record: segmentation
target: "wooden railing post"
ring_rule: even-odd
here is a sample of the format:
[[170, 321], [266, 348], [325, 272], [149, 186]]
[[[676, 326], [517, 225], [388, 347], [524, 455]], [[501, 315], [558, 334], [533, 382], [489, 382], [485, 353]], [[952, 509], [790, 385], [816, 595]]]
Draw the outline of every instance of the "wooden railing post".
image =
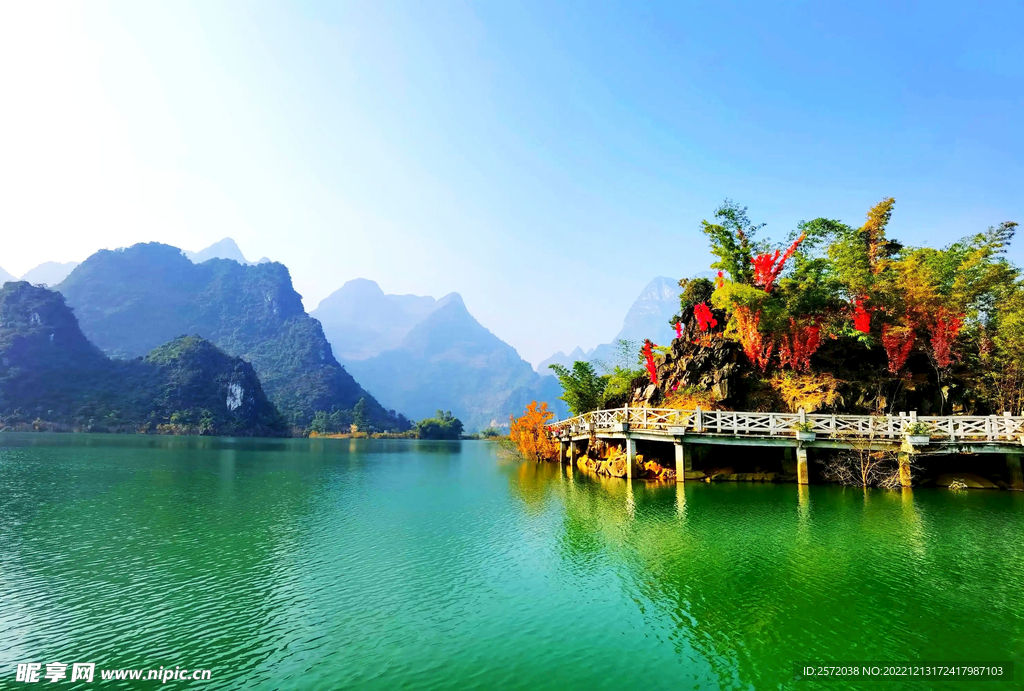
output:
[[1013, 422], [1011, 418], [1011, 413], [1008, 411], [1003, 411], [1003, 424], [1004, 429], [1003, 433], [1006, 439], [1012, 439], [1013, 436], [1012, 429]]
[[694, 422], [695, 432], [699, 434], [703, 433], [703, 427], [702, 410], [700, 406], [697, 406], [695, 410], [695, 420]]

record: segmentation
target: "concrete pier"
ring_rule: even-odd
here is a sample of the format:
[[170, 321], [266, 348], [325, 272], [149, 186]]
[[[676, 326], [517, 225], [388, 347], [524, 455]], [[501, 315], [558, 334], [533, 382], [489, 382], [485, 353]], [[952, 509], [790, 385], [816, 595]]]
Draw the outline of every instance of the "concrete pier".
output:
[[799, 444], [796, 448], [797, 482], [801, 485], [809, 485], [808, 457], [808, 448], [803, 444]]
[[636, 441], [633, 436], [627, 434], [625, 439], [626, 461], [626, 477], [631, 478], [635, 477], [636, 450]]
[[691, 463], [685, 445], [680, 441], [676, 441], [674, 445], [675, 455], [675, 462], [676, 480], [681, 483], [685, 481], [685, 472], [690, 469]]

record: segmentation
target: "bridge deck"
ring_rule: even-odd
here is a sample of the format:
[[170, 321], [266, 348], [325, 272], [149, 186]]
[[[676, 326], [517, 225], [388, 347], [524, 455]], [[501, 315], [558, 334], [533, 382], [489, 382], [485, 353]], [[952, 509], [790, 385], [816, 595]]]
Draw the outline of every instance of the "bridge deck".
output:
[[802, 445], [837, 448], [861, 448], [864, 444], [885, 446], [902, 445], [910, 436], [912, 425], [916, 434], [911, 438], [916, 446], [963, 448], [965, 452], [982, 452], [987, 450], [1006, 452], [1007, 447], [1023, 454], [1024, 416], [1012, 416], [1008, 413], [998, 416], [918, 416], [914, 413], [881, 416], [793, 413], [770, 413], [634, 408], [625, 408], [596, 411], [553, 423], [548, 426], [556, 437], [579, 439], [592, 436], [607, 438], [633, 438], [667, 442], [684, 436], [687, 443], [795, 446]]
[[1006, 453], [1013, 489], [1024, 489], [1020, 456], [1024, 454], [1024, 416], [1001, 415], [981, 416], [917, 416], [915, 412], [881, 416], [792, 413], [770, 413], [634, 408], [625, 408], [595, 411], [550, 424], [548, 428], [561, 442], [561, 455], [572, 463], [577, 459], [579, 441], [594, 438], [625, 441], [627, 460], [627, 477], [633, 477], [637, 440], [667, 442], [675, 444], [677, 482], [682, 480], [689, 463], [686, 445], [697, 444], [791, 447], [796, 449], [798, 483], [808, 482], [807, 453], [812, 448], [894, 450], [900, 454], [901, 480], [906, 488], [910, 486], [910, 454]]

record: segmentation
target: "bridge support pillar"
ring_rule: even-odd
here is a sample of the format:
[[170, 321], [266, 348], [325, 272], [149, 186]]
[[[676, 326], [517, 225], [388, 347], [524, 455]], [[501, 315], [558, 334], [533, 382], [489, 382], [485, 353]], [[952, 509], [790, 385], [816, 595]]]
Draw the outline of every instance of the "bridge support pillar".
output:
[[912, 483], [910, 463], [911, 455], [909, 451], [901, 450], [898, 454], [899, 473], [901, 486], [904, 488], [911, 488]]
[[1022, 475], [1021, 456], [1017, 454], [1007, 454], [1006, 459], [1010, 477], [1011, 490], [1024, 490], [1024, 473]]
[[568, 466], [575, 466], [578, 458], [579, 452], [579, 445], [575, 440], [571, 440], [569, 446]]
[[799, 485], [809, 485], [808, 460], [808, 448], [800, 443], [796, 449], [797, 480]]
[[559, 463], [561, 464], [565, 460], [569, 445], [568, 441], [560, 438], [559, 443]]
[[682, 441], [678, 440], [674, 443], [676, 479], [680, 483], [685, 481], [685, 472], [691, 470], [692, 462], [688, 450]]
[[635, 476], [636, 449], [636, 441], [631, 437], [633, 436], [627, 434], [625, 439], [626, 461], [626, 476], [628, 480]]

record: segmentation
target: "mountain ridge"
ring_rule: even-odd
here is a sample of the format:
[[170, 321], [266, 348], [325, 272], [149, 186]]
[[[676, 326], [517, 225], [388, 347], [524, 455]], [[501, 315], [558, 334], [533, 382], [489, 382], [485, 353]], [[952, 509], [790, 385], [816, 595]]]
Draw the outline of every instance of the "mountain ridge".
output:
[[439, 301], [427, 296], [385, 294], [377, 283], [369, 279], [357, 278], [346, 282], [343, 286], [322, 300], [310, 315], [320, 321], [337, 357], [343, 362], [367, 359], [398, 344], [413, 326], [438, 307]]
[[[454, 292], [437, 299], [427, 296], [387, 296], [374, 281], [354, 279], [323, 301], [313, 313], [324, 320], [327, 336], [342, 333], [339, 352], [354, 352], [349, 345], [355, 334], [374, 330], [351, 321], [360, 309], [377, 313], [376, 330], [368, 338], [373, 344], [372, 355], [345, 359], [346, 367], [385, 403], [402, 410], [415, 418], [431, 416], [438, 408], [450, 410], [465, 423], [467, 430], [481, 429], [492, 424], [507, 424], [508, 414], [519, 413], [533, 399], [547, 400], [552, 406], [559, 406], [560, 388], [555, 377], [538, 375], [515, 349], [483, 326], [470, 314], [461, 295]], [[353, 300], [362, 297], [368, 301], [360, 305], [338, 303], [341, 298]]]
[[280, 263], [242, 264], [232, 259], [214, 258], [195, 265], [180, 249], [159, 243], [142, 243], [117, 250], [102, 250], [89, 257], [57, 287], [74, 309], [85, 335], [108, 355], [135, 358], [184, 333], [204, 337], [232, 356], [239, 356], [252, 363], [266, 392], [291, 423], [305, 428], [317, 411], [352, 410], [360, 399], [366, 399], [372, 425], [396, 429], [406, 424], [399, 415], [385, 410], [337, 361], [318, 321], [305, 312], [299, 294], [294, 290], [288, 269]]
[[180, 337], [151, 351], [143, 358], [125, 361], [111, 360], [87, 339], [61, 293], [23, 282], [7, 282], [0, 290], [0, 427], [93, 431], [148, 432], [283, 436], [288, 430], [277, 409], [268, 401], [252, 366], [242, 359], [225, 354], [208, 341], [197, 337]]
[[73, 262], [75, 261], [62, 263], [51, 261], [47, 261], [35, 267], [21, 276], [20, 280], [28, 282], [32, 284], [41, 284], [49, 286], [60, 284], [80, 262]]
[[[226, 237], [207, 247], [195, 252], [184, 250], [183, 252], [186, 257], [195, 264], [199, 264], [209, 260], [217, 258], [224, 259], [230, 259], [244, 265], [248, 265], [255, 264], [246, 259], [235, 241], [231, 237]], [[265, 257], [256, 263], [264, 263]]]

